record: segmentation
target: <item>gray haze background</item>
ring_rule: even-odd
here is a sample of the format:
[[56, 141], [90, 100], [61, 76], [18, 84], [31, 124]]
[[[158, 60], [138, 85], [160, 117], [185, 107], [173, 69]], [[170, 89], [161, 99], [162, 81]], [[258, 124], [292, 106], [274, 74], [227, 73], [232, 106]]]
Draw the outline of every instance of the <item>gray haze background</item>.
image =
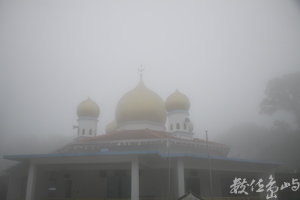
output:
[[[76, 130], [72, 130], [72, 125], [77, 123], [76, 107], [79, 103], [89, 97], [98, 103], [101, 111], [98, 127], [98, 134], [104, 134], [106, 125], [113, 120], [116, 104], [122, 95], [135, 87], [139, 80], [137, 69], [141, 63], [146, 67], [143, 76], [146, 86], [160, 95], [164, 100], [177, 89], [188, 96], [191, 102], [190, 117], [194, 124], [194, 130], [199, 138], [204, 138], [204, 131], [208, 130], [212, 140], [232, 127], [242, 123], [249, 122], [265, 127], [270, 127], [274, 119], [281, 119], [293, 123], [293, 117], [287, 113], [280, 113], [274, 116], [259, 115], [259, 104], [263, 98], [267, 82], [274, 77], [296, 72], [300, 69], [300, 1], [277, 0], [267, 1], [143, 1], [12, 1], [0, 0], [0, 156], [5, 155], [27, 153], [44, 153], [51, 149], [45, 145], [48, 138], [59, 138], [55, 145], [59, 146], [68, 141], [70, 136], [76, 136]], [[0, 170], [8, 165], [2, 160], [0, 164]], [[28, 148], [31, 143], [35, 148]]]

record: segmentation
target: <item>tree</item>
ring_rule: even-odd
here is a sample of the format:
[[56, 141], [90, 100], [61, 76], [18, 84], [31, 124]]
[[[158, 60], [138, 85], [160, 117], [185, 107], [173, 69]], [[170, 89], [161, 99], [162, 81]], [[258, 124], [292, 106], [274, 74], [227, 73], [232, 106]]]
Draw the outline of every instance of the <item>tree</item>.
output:
[[285, 172], [293, 172], [296, 170], [300, 171], [300, 158], [299, 160], [300, 144], [299, 146], [300, 137], [299, 130], [290, 130], [287, 123], [283, 121], [277, 121], [272, 128], [266, 128], [252, 123], [248, 123], [237, 125], [228, 130], [222, 134], [217, 136], [214, 140], [219, 142], [230, 146], [230, 150], [228, 154], [228, 157], [240, 158], [254, 160], [261, 160], [265, 161], [278, 162], [283, 164], [275, 170]]
[[279, 110], [284, 110], [292, 113], [295, 117], [299, 129], [300, 127], [300, 71], [295, 73], [284, 75], [282, 77], [278, 77], [273, 79], [268, 82], [267, 87], [265, 93], [267, 97], [263, 99], [260, 105], [260, 113], [269, 114], [273, 114]]

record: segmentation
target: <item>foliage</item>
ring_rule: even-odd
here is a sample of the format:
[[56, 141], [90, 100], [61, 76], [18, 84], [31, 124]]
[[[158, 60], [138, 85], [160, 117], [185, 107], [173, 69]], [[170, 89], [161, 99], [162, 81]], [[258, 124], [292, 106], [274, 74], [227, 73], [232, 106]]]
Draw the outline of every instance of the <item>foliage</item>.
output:
[[[222, 135], [218, 136], [215, 140], [222, 143], [229, 145], [231, 148], [228, 156], [231, 157], [247, 159], [254, 160], [259, 160], [268, 161], [279, 162], [283, 164], [279, 169], [282, 171], [289, 171], [300, 170], [300, 161], [299, 157], [300, 147], [299, 143], [300, 139], [300, 135], [299, 130], [292, 130], [288, 128], [284, 122], [281, 121], [273, 127], [269, 129], [253, 124], [249, 123], [247, 124], [243, 124], [233, 127]], [[284, 125], [280, 127], [280, 125]]]
[[295, 115], [297, 125], [300, 127], [300, 71], [295, 73], [289, 74], [283, 76], [279, 78], [279, 77], [273, 79], [268, 82], [267, 87], [265, 93], [267, 97], [263, 99], [260, 105], [260, 112], [267, 114], [272, 114], [281, 109], [287, 111]]
[[229, 145], [231, 148], [228, 156], [231, 157], [255, 160], [273, 161], [282, 163], [283, 164], [279, 169], [279, 171], [292, 171], [296, 170], [300, 171], [300, 161], [299, 157], [300, 147], [299, 143], [300, 139], [300, 71], [295, 73], [285, 75], [281, 77], [274, 78], [268, 82], [265, 94], [266, 94], [266, 98], [260, 103], [260, 112], [266, 114], [273, 114], [279, 110], [284, 110], [292, 113], [295, 117], [298, 128], [297, 130], [292, 129], [287, 121], [279, 120], [275, 121], [270, 129], [259, 126], [255, 124], [247, 123], [249, 124], [243, 124], [233, 127], [222, 135], [216, 137], [216, 141]]

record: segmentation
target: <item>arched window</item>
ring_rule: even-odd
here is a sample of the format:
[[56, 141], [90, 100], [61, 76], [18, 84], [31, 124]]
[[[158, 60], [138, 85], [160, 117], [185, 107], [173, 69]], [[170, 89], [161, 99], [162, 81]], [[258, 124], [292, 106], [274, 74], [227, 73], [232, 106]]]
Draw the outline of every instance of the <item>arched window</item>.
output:
[[92, 129], [89, 129], [89, 135], [92, 135]]
[[173, 127], [171, 123], [170, 128], [170, 130], [173, 130]]
[[85, 135], [85, 129], [82, 129], [82, 135]]
[[186, 128], [186, 123], [184, 123], [184, 130], [186, 130], [187, 126]]
[[180, 129], [180, 124], [178, 122], [176, 125], [176, 129]]

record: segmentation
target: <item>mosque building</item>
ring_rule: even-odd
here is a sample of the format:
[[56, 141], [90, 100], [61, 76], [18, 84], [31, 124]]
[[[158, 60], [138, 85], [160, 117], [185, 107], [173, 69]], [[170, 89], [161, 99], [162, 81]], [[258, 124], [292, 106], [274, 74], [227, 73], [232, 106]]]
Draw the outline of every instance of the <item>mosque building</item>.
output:
[[[90, 98], [83, 101], [77, 106], [78, 125], [73, 127], [77, 129], [77, 136], [75, 140], [51, 153], [47, 154], [19, 155], [10, 155], [4, 156], [5, 159], [19, 161], [19, 164], [7, 170], [10, 175], [7, 196], [7, 200], [24, 199], [29, 200], [52, 199], [130, 199], [134, 200], [143, 199], [160, 199], [164, 198], [177, 199], [190, 191], [202, 197], [234, 197], [242, 195], [230, 193], [230, 187], [235, 177], [268, 180], [270, 174], [274, 174], [274, 169], [280, 164], [273, 162], [252, 161], [227, 157], [230, 147], [224, 144], [203, 140], [195, 137], [192, 121], [189, 116], [190, 102], [188, 97], [177, 90], [164, 101], [158, 94], [146, 87], [141, 76], [140, 80], [136, 87], [122, 96], [116, 106], [115, 119], [107, 125], [105, 134], [97, 132], [97, 125], [100, 114], [99, 105]], [[257, 199], [266, 194], [248, 191], [250, 196], [257, 196]], [[199, 123], [195, 118], [193, 123]]]

